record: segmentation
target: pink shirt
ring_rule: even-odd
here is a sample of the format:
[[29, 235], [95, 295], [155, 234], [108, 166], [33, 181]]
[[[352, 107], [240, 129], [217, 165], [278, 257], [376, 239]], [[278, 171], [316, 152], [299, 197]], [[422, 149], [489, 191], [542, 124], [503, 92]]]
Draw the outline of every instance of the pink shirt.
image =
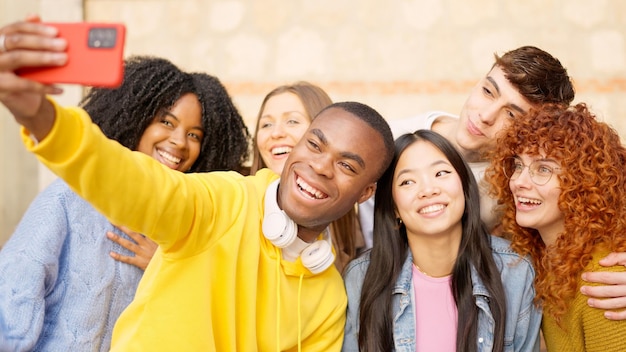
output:
[[412, 275], [413, 281], [416, 323], [415, 327], [416, 345], [416, 351], [420, 352], [425, 351], [445, 351], [456, 352], [456, 346], [457, 320], [458, 315], [451, 289], [451, 276], [437, 278], [428, 276], [422, 272], [413, 265]]

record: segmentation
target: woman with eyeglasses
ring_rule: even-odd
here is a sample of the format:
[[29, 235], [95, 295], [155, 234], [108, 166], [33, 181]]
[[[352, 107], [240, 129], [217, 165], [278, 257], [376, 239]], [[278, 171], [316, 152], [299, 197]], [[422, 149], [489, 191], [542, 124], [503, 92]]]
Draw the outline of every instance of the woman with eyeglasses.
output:
[[603, 267], [597, 262], [612, 251], [626, 252], [626, 152], [617, 133], [608, 125], [598, 121], [583, 103], [571, 107], [546, 106], [511, 125], [500, 138], [492, 159], [492, 165], [487, 171], [493, 194], [499, 198], [504, 215], [502, 224], [504, 233], [510, 236], [513, 248], [521, 255], [530, 255], [536, 270], [536, 303], [544, 306], [542, 327], [548, 351], [626, 351], [626, 322], [605, 320], [602, 310], [588, 307], [586, 297], [580, 291], [583, 281], [580, 275], [586, 271], [625, 271], [624, 267]]

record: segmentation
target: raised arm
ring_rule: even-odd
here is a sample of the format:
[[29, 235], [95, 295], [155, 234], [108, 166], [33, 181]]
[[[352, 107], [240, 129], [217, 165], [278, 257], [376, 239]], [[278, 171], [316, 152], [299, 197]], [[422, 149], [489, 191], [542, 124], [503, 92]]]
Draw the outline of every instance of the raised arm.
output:
[[22, 138], [28, 150], [36, 154], [39, 160], [58, 176], [66, 181], [68, 185], [114, 223], [124, 224], [133, 230], [150, 236], [165, 250], [173, 246], [179, 249], [183, 242], [190, 248], [198, 248], [198, 242], [205, 243], [213, 238], [190, 236], [194, 226], [210, 232], [214, 199], [211, 192], [211, 181], [199, 176], [193, 177], [167, 168], [145, 154], [133, 152], [106, 137], [82, 109], [60, 107], [44, 95], [56, 89], [22, 79], [11, 70], [21, 67], [48, 62], [47, 57], [56, 55], [50, 48], [63, 47], [55, 43], [54, 30], [39, 23], [19, 22], [0, 28], [0, 33], [5, 34], [7, 51], [0, 52], [0, 74], [7, 79], [0, 79], [0, 100], [14, 116], [16, 121], [23, 126]]
[[45, 94], [57, 94], [63, 92], [59, 87], [45, 85], [19, 77], [13, 72], [19, 68], [31, 66], [60, 66], [66, 63], [68, 57], [64, 52], [68, 43], [62, 38], [56, 38], [58, 32], [56, 28], [41, 24], [38, 17], [31, 17], [24, 21], [16, 22], [0, 28], [0, 100], [14, 116], [17, 122], [25, 127], [39, 141], [46, 137], [53, 125], [55, 116], [53, 107], [45, 98]]

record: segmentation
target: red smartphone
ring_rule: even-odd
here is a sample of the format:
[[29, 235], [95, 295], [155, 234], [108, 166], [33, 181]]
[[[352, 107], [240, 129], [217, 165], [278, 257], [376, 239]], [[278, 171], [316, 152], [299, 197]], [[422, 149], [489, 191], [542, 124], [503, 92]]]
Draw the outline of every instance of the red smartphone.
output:
[[120, 23], [67, 22], [69, 23], [45, 23], [59, 29], [59, 37], [65, 38], [68, 42], [67, 52], [68, 56], [68, 61], [65, 66], [21, 68], [16, 71], [18, 75], [46, 84], [64, 83], [69, 84], [78, 84], [87, 86], [115, 88], [121, 84], [123, 77], [123, 52], [125, 41], [125, 25]]

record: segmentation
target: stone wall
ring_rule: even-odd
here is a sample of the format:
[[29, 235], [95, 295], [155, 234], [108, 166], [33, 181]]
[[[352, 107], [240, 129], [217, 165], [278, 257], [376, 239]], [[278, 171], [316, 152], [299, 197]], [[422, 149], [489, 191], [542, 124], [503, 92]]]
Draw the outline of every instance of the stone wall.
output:
[[[3, 5], [18, 8], [7, 15], [0, 10], [0, 21], [4, 23], [18, 19], [36, 4], [46, 20], [83, 17], [91, 21], [123, 21], [127, 26], [126, 55], [149, 54], [167, 57], [184, 69], [204, 71], [218, 76], [228, 89], [252, 130], [256, 113], [264, 95], [277, 85], [298, 80], [308, 80], [325, 88], [334, 100], [358, 100], [369, 104], [391, 120], [434, 109], [459, 112], [469, 89], [490, 69], [494, 52], [500, 53], [524, 45], [535, 45], [557, 55], [575, 80], [578, 101], [585, 101], [605, 120], [626, 137], [626, 101], [623, 97], [626, 90], [626, 16], [626, 3], [618, 0], [530, 0], [526, 1], [500, 0], [234, 0], [56, 0], [24, 1], [1, 0]], [[13, 187], [2, 195], [2, 210], [7, 209], [7, 200], [33, 184]], [[0, 240], [15, 225], [5, 222], [2, 218]], [[28, 173], [29, 169], [14, 169], [5, 163], [3, 173]], [[40, 170], [41, 187], [52, 179]], [[30, 194], [19, 198], [28, 205]], [[22, 148], [16, 141], [10, 150]], [[31, 8], [20, 12], [22, 4]]]

